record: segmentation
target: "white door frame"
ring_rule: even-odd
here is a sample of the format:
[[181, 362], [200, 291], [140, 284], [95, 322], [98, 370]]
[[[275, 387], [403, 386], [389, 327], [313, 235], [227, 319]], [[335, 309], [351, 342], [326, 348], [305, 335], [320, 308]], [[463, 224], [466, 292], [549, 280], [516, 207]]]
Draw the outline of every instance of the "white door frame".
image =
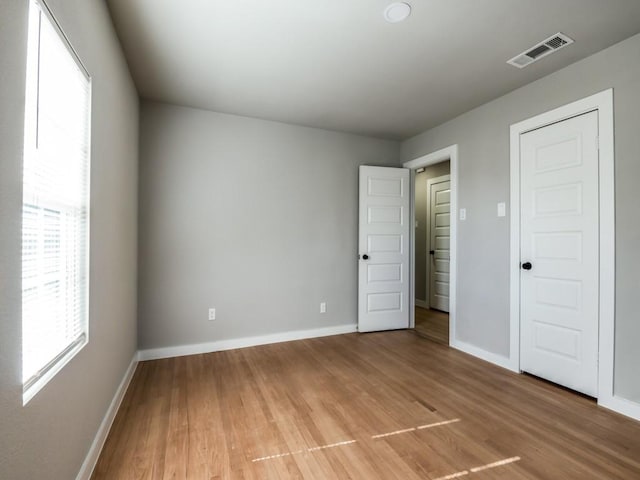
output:
[[613, 91], [610, 89], [512, 125], [510, 129], [510, 197], [511, 201], [510, 282], [510, 348], [509, 367], [515, 371], [520, 372], [520, 175], [520, 137], [524, 133], [592, 111], [598, 111], [599, 145], [599, 293], [599, 340], [598, 403], [605, 406], [613, 398], [614, 358], [615, 263], [615, 211], [614, 156]]
[[[457, 191], [458, 167], [458, 145], [456, 144], [404, 163], [403, 167], [411, 170], [410, 182], [411, 186], [410, 207], [410, 217], [414, 226], [415, 220], [415, 170], [449, 160], [450, 161], [451, 201], [450, 248], [450, 286], [449, 299], [450, 303], [449, 310], [449, 345], [455, 344], [457, 274]], [[409, 328], [415, 328], [415, 228], [411, 228], [410, 235], [410, 314]]]

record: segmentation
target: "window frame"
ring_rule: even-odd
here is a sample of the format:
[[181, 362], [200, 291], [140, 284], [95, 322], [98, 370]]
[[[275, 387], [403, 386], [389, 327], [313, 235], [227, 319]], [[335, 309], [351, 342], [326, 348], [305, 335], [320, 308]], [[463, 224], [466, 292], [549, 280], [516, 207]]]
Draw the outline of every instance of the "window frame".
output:
[[[85, 248], [85, 289], [80, 294], [84, 296], [85, 310], [81, 334], [64, 349], [52, 358], [26, 381], [21, 373], [21, 379], [23, 390], [23, 407], [89, 343], [90, 320], [90, 285], [91, 203], [91, 168], [92, 150], [91, 146], [92, 132], [92, 78], [87, 69], [51, 10], [44, 0], [29, 0], [28, 29], [28, 43], [36, 41], [40, 50], [41, 28], [37, 33], [37, 39], [31, 38], [36, 33], [31, 31], [31, 21], [32, 9], [38, 9], [40, 22], [44, 20], [48, 21], [67, 51], [70, 57], [85, 78], [87, 90], [87, 104], [86, 108], [87, 122], [85, 126], [87, 138], [86, 177]], [[25, 118], [30, 115], [35, 116], [35, 132], [27, 132], [25, 121], [23, 163], [27, 154], [27, 148], [37, 147], [39, 123], [38, 112], [39, 104], [38, 95], [39, 87], [28, 89], [28, 78], [25, 83]], [[29, 57], [31, 48], [27, 49], [26, 76], [33, 74], [31, 62], [36, 61]], [[24, 318], [21, 314], [21, 328], [24, 333]], [[35, 138], [28, 139], [28, 133], [35, 133]], [[28, 99], [34, 92], [37, 97], [33, 100]], [[24, 190], [24, 168], [23, 170], [22, 186]], [[24, 368], [24, 356], [20, 365]], [[39, 70], [40, 59], [36, 62]], [[24, 192], [22, 205], [24, 209]], [[24, 210], [21, 215], [23, 223]], [[24, 295], [21, 286], [21, 295]]]

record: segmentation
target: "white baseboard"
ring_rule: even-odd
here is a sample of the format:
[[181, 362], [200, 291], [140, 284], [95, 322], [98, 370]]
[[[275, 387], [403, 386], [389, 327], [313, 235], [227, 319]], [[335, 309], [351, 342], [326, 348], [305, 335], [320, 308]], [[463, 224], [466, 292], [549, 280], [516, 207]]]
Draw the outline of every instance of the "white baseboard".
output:
[[139, 360], [142, 361], [213, 352], [289, 341], [343, 334], [357, 332], [357, 324], [351, 324], [315, 329], [292, 331], [266, 335], [216, 341], [204, 343], [149, 349], [139, 351]]
[[602, 397], [598, 399], [598, 405], [634, 419], [640, 421], [640, 404], [624, 398], [615, 395], [602, 398]]
[[519, 373], [519, 369], [515, 369], [510, 358], [499, 355], [470, 344], [456, 340], [452, 340], [450, 345], [451, 347], [491, 363], [514, 372]]
[[135, 371], [138, 361], [138, 352], [136, 352], [124, 376], [100, 425], [95, 437], [79, 472], [75, 480], [89, 480], [95, 467], [113, 422]]
[[422, 308], [427, 309], [429, 309], [430, 308], [427, 302], [423, 300], [415, 299], [415, 305]]

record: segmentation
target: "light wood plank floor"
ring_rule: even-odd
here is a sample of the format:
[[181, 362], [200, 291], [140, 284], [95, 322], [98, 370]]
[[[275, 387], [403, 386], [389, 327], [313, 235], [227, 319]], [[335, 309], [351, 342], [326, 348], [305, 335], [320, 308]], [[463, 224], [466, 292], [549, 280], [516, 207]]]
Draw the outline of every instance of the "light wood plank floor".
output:
[[352, 334], [142, 363], [138, 367], [94, 472], [93, 479], [421, 479], [510, 480], [533, 479], [640, 479], [640, 424], [596, 406], [594, 401], [531, 377], [518, 375], [424, 339], [408, 330], [383, 333]]
[[427, 309], [415, 306], [415, 330], [418, 334], [438, 343], [449, 346], [449, 316], [447, 313], [432, 309]]

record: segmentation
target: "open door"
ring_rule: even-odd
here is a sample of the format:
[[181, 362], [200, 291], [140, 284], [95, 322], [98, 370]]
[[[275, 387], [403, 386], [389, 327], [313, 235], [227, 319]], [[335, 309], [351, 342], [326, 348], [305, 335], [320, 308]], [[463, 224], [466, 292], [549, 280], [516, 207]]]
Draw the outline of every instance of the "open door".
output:
[[363, 332], [409, 328], [409, 257], [410, 211], [410, 169], [360, 166], [359, 208], [359, 274], [358, 331]]

